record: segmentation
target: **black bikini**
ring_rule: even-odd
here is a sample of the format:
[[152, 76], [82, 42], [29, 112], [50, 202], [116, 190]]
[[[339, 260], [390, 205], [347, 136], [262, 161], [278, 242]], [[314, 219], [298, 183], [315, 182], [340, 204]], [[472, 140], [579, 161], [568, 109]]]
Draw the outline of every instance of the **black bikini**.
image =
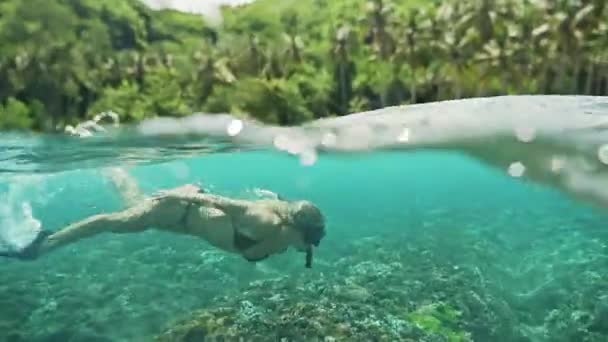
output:
[[[239, 233], [237, 229], [235, 229], [233, 243], [237, 250], [242, 252], [254, 246], [260, 242], [250, 238], [243, 234]], [[181, 220], [182, 225], [187, 225], [187, 218], [191, 208], [194, 205], [191, 203], [189, 203]], [[251, 262], [255, 262], [263, 260], [269, 257], [269, 255], [259, 258], [249, 258], [244, 256], [245, 259]], [[199, 193], [207, 193], [202, 187], [199, 191]]]

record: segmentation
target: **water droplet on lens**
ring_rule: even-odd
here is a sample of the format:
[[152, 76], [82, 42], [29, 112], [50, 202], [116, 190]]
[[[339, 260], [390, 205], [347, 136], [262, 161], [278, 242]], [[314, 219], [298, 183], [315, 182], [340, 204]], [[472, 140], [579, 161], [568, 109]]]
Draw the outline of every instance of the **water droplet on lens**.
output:
[[325, 146], [330, 147], [335, 145], [337, 141], [337, 138], [335, 134], [331, 133], [325, 133], [322, 139], [321, 144]]
[[292, 140], [288, 142], [287, 148], [287, 152], [293, 155], [295, 155], [299, 154], [303, 151], [304, 147], [303, 144], [297, 141]]
[[525, 170], [525, 166], [520, 162], [514, 162], [509, 166], [508, 171], [509, 175], [513, 177], [520, 177], [524, 174]]
[[535, 137], [535, 129], [532, 127], [527, 126], [529, 127], [521, 127], [515, 130], [515, 133], [518, 140], [522, 142], [526, 142], [527, 143], [532, 141]]
[[341, 145], [344, 149], [353, 150], [365, 150], [370, 148], [371, 141], [373, 137], [373, 133], [368, 125], [358, 125], [345, 128], [340, 132], [340, 139]]
[[317, 155], [315, 151], [313, 150], [309, 150], [302, 152], [300, 155], [300, 161], [301, 165], [306, 166], [311, 166], [315, 164], [317, 160]]
[[551, 161], [551, 171], [555, 173], [559, 173], [563, 168], [565, 164], [565, 162], [564, 158], [558, 157], [553, 157]]
[[275, 137], [273, 142], [275, 147], [280, 150], [287, 150], [289, 143], [289, 139], [287, 136], [280, 134], [282, 135], [278, 135]]
[[187, 164], [183, 163], [179, 162], [181, 163], [177, 163], [172, 167], [172, 171], [177, 179], [182, 180], [187, 180], [190, 175], [190, 170]]
[[231, 121], [227, 127], [227, 131], [228, 135], [233, 136], [235, 136], [239, 134], [243, 128], [243, 123], [241, 120], [235, 119]]
[[598, 158], [602, 163], [607, 164], [608, 164], [608, 144], [607, 144], [600, 146], [600, 148], [598, 150]]
[[398, 141], [404, 143], [409, 142], [410, 136], [410, 131], [408, 127], [404, 128], [400, 134], [397, 139]]

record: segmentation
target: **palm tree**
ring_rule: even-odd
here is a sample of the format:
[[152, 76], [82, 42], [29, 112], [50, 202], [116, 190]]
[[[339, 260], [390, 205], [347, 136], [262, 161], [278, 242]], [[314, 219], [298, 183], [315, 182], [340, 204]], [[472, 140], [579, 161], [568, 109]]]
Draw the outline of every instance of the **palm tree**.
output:
[[202, 105], [207, 99], [212, 92], [215, 85], [222, 84], [233, 84], [236, 80], [234, 74], [229, 67], [229, 60], [225, 57], [218, 57], [212, 50], [205, 53], [201, 50], [196, 52], [193, 56], [194, 63], [197, 67], [193, 81], [195, 86], [195, 96], [197, 105]]
[[301, 51], [304, 46], [302, 39], [298, 34], [298, 26], [299, 22], [297, 13], [290, 11], [281, 16], [281, 21], [286, 30], [282, 35], [283, 39], [288, 45], [286, 51], [289, 55], [293, 62], [298, 63], [302, 61]]
[[386, 5], [383, 0], [369, 0], [366, 4], [366, 8], [368, 19], [370, 25], [368, 35], [371, 37], [376, 51], [382, 59], [388, 59], [394, 50], [394, 42], [387, 30], [388, 18], [388, 14], [393, 6], [392, 4]]
[[332, 53], [335, 59], [335, 65], [334, 78], [338, 84], [336, 86], [339, 98], [338, 103], [338, 114], [343, 115], [347, 113], [349, 108], [349, 103], [352, 96], [352, 74], [353, 64], [350, 59], [349, 52], [349, 45], [350, 27], [344, 25], [338, 29], [335, 36], [334, 45]]

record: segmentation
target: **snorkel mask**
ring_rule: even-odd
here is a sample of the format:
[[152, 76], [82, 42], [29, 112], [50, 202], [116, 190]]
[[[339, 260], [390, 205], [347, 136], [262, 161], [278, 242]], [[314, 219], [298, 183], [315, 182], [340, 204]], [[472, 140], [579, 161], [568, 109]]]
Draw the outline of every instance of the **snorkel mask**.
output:
[[313, 250], [313, 246], [318, 247], [325, 234], [325, 221], [323, 216], [319, 209], [311, 203], [306, 201], [300, 201], [295, 203], [294, 202], [293, 220], [294, 226], [302, 235], [303, 242], [306, 244], [305, 268], [312, 268]]

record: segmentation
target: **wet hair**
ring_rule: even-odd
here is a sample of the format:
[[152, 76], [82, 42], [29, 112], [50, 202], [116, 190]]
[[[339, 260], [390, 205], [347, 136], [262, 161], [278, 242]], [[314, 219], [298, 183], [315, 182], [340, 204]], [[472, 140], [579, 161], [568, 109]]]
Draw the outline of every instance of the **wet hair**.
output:
[[296, 229], [302, 234], [303, 240], [306, 244], [318, 246], [325, 235], [325, 220], [323, 215], [319, 209], [311, 203], [307, 201], [298, 201], [292, 203], [292, 218], [295, 230]]

